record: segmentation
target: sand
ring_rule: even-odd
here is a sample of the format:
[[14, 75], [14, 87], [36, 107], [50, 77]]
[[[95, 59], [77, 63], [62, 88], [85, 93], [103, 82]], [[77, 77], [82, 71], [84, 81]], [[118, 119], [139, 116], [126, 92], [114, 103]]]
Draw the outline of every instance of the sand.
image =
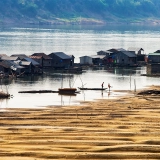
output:
[[[45, 109], [8, 109], [4, 111], [0, 111], [0, 160], [33, 160], [56, 159], [125, 159], [160, 159], [160, 95], [150, 94], [152, 95], [128, 95], [128, 96], [115, 99], [105, 100], [100, 100], [96, 102], [87, 102], [80, 106], [72, 106], [56, 107], [50, 106]], [[160, 90], [158, 86], [152, 87], [152, 88]]]

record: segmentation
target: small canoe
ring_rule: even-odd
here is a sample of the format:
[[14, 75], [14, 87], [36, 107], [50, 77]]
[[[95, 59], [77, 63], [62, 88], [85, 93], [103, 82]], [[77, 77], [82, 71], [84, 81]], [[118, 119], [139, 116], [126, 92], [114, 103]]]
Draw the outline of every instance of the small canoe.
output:
[[108, 88], [81, 88], [79, 87], [80, 90], [106, 90]]

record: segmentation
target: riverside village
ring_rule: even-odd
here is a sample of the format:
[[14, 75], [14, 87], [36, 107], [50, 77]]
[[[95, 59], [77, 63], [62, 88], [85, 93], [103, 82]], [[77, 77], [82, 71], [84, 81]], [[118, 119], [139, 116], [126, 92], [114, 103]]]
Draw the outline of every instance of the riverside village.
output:
[[68, 53], [60, 52], [53, 52], [47, 55], [48, 54], [42, 53], [34, 53], [30, 55], [20, 54], [14, 54], [10, 56], [9, 56], [5, 54], [0, 54], [0, 78], [19, 77], [25, 76], [26, 75], [30, 75], [43, 74], [44, 70], [49, 69], [56, 72], [69, 73], [81, 73], [88, 67], [134, 67], [147, 65], [147, 70], [146, 75], [151, 76], [160, 75], [160, 50], [155, 51], [152, 53], [144, 54], [144, 49], [142, 48], [137, 48], [131, 47], [126, 50], [122, 48], [117, 49], [113, 48], [108, 50], [102, 50], [97, 52], [97, 54], [93, 55], [87, 55], [80, 57], [79, 56], [80, 62], [78, 63], [74, 63], [75, 55], [69, 55]]
[[[97, 68], [103, 67], [104, 69], [116, 67], [126, 67], [124, 68], [133, 67], [137, 67], [146, 66], [146, 74], [143, 74], [143, 76], [160, 76], [160, 50], [154, 51], [153, 53], [145, 54], [143, 48], [130, 47], [126, 50], [122, 48], [105, 50], [98, 51], [96, 55], [87, 55], [79, 57], [80, 62], [75, 64], [75, 55], [71, 55], [63, 52], [53, 52], [49, 54], [41, 53], [34, 53], [30, 55], [20, 54], [14, 54], [10, 56], [4, 54], [0, 54], [0, 79], [11, 78], [18, 78], [30, 75], [32, 76], [37, 75], [42, 75], [45, 71], [58, 73], [81, 74], [88, 68], [99, 69]], [[61, 88], [57, 91], [48, 90], [28, 91], [20, 91], [19, 93], [48, 93], [70, 94], [74, 94], [79, 93], [76, 88], [70, 88]], [[89, 88], [79, 87], [80, 90], [104, 90], [108, 88], [103, 88], [103, 83], [101, 88]], [[11, 95], [2, 92], [0, 95], [1, 98], [5, 98]], [[110, 91], [110, 83], [108, 87]]]

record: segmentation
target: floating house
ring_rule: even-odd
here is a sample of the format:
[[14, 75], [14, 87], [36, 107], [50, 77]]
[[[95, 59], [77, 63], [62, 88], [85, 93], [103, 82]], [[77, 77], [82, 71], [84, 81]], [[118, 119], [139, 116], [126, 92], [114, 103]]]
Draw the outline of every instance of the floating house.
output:
[[135, 66], [137, 63], [137, 58], [136, 54], [128, 51], [120, 51], [116, 53], [115, 56], [115, 61], [113, 61], [121, 66]]
[[62, 52], [52, 52], [52, 53], [48, 55], [48, 56], [52, 58], [51, 66], [54, 68], [64, 69], [65, 68], [70, 68], [73, 64], [73, 57], [70, 56]]
[[46, 68], [51, 67], [52, 60], [53, 59], [44, 53], [35, 53], [30, 56], [29, 57], [39, 63], [42, 67], [42, 68]]
[[92, 59], [92, 57], [90, 56], [83, 56], [79, 57], [80, 59], [80, 65], [92, 65], [93, 64]]
[[160, 63], [160, 51], [159, 53], [155, 52], [157, 53], [149, 53], [148, 56], [148, 63]]
[[134, 52], [130, 52], [122, 48], [116, 49], [112, 48], [114, 49], [107, 50], [110, 52], [109, 56], [106, 56], [105, 59], [105, 63], [106, 65], [119, 66], [136, 66], [137, 64], [137, 56]]
[[9, 60], [6, 60], [1, 62], [6, 65], [6, 67], [7, 65], [9, 69], [10, 68], [12, 76], [14, 74], [19, 75], [25, 71], [25, 68], [22, 66], [21, 66], [18, 64], [14, 62]]
[[93, 65], [103, 65], [104, 64], [104, 60], [106, 56], [107, 55], [93, 55], [91, 56]]
[[11, 70], [10, 66], [4, 63], [5, 62], [0, 62], [0, 78], [7, 76], [10, 74], [11, 74]]
[[133, 47], [129, 47], [128, 50], [130, 52], [132, 52], [136, 54], [137, 56], [137, 62], [140, 64], [146, 64], [146, 55], [144, 53], [144, 49], [142, 48]]

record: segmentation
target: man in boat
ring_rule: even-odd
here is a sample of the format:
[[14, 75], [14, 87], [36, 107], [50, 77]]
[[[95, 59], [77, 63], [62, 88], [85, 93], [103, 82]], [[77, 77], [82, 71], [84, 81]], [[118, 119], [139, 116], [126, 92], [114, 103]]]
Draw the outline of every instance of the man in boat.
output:
[[103, 90], [104, 83], [104, 81], [101, 85]]

